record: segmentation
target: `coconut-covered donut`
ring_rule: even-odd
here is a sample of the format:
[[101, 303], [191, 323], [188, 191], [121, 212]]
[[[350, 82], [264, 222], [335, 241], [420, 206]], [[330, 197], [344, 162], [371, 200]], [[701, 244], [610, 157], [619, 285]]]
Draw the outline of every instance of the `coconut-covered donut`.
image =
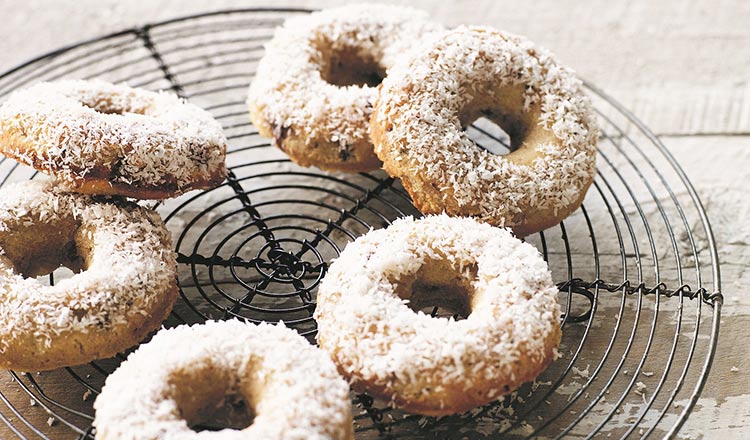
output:
[[[157, 213], [129, 202], [98, 200], [90, 196], [63, 193], [50, 182], [30, 181], [3, 187], [0, 191], [0, 368], [27, 371], [37, 371], [84, 363], [95, 359], [109, 357], [134, 345], [159, 326], [169, 313], [177, 297], [176, 263], [168, 231]], [[50, 286], [44, 285], [34, 277], [51, 272], [62, 264], [77, 273]]]
[[[354, 438], [348, 386], [326, 354], [311, 345], [294, 331], [279, 325], [261, 324], [257, 326], [234, 320], [162, 330], [149, 342], [140, 347], [108, 378], [94, 405], [96, 412], [94, 422], [97, 440], [213, 439], [346, 440]], [[254, 415], [251, 425], [241, 430], [226, 429], [216, 432], [194, 432], [190, 426], [214, 421], [216, 410], [230, 406], [227, 402], [240, 403]]]
[[303, 166], [316, 166], [321, 169], [353, 172], [373, 170], [380, 166], [368, 134], [369, 117], [377, 92], [376, 86], [399, 57], [424, 34], [442, 29], [440, 25], [429, 21], [426, 13], [411, 8], [386, 5], [348, 5], [289, 19], [275, 33], [274, 37], [266, 46], [266, 52], [257, 69], [256, 77], [250, 87], [248, 101], [251, 119], [261, 135], [273, 138], [276, 146], [287, 153], [292, 160]]
[[72, 80], [37, 84], [14, 93], [0, 108], [0, 152], [38, 170], [55, 176], [70, 189], [80, 193], [95, 194], [114, 194], [144, 199], [165, 199], [193, 189], [216, 187], [226, 176], [225, 162], [226, 139], [218, 122], [207, 112], [169, 93], [157, 93], [99, 81]]
[[[579, 207], [595, 175], [595, 157], [598, 132], [592, 107], [573, 72], [557, 64], [546, 51], [535, 46], [527, 39], [485, 27], [461, 27], [444, 33], [414, 50], [405, 60], [392, 68], [383, 83], [371, 120], [371, 133], [376, 152], [390, 175], [400, 178], [420, 211], [475, 217], [494, 225], [510, 227], [517, 235], [522, 236], [553, 226]], [[513, 151], [506, 155], [495, 155], [479, 148], [466, 134], [463, 128], [482, 116], [494, 121], [510, 135]]]
[[[330, 268], [319, 289], [316, 313], [319, 346], [330, 353], [334, 361], [355, 390], [368, 392], [410, 412], [436, 416], [462, 412], [497, 399], [536, 377], [554, 359], [561, 337], [557, 291], [546, 264], [535, 248], [517, 239], [508, 231], [472, 219], [439, 215], [416, 220], [409, 218], [398, 220], [386, 229], [372, 231], [349, 244]], [[467, 316], [463, 321], [429, 316], [417, 310], [425, 305], [451, 305]]]

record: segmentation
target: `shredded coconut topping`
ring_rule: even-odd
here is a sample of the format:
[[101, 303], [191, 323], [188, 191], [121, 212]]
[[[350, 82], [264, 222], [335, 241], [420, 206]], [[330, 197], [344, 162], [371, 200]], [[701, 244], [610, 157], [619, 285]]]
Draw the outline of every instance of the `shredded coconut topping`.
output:
[[[590, 102], [581, 89], [581, 83], [570, 69], [558, 65], [546, 50], [536, 47], [528, 39], [485, 27], [462, 27], [434, 36], [415, 48], [404, 61], [394, 66], [384, 80], [372, 123], [389, 128], [384, 131], [385, 141], [375, 146], [375, 151], [389, 170], [402, 169], [404, 174], [415, 175], [434, 184], [441, 194], [443, 206], [452, 204], [473, 209], [472, 215], [498, 226], [514, 226], [531, 212], [543, 210], [560, 211], [579, 201], [595, 175], [595, 159], [598, 131]], [[503, 87], [523, 90], [523, 113], [538, 113], [536, 124], [551, 134], [552, 141], [530, 146], [538, 156], [529, 163], [514, 163], [516, 155], [498, 156], [477, 147], [462, 128], [461, 113], [474, 101], [495, 93]], [[411, 194], [416, 200], [423, 194]]]
[[221, 126], [208, 112], [167, 92], [153, 92], [99, 81], [70, 80], [37, 84], [14, 93], [0, 108], [0, 137], [17, 140], [16, 144], [4, 146], [5, 153], [44, 172], [53, 174], [64, 182], [74, 183], [89, 176], [98, 177], [104, 171], [112, 182], [151, 187], [167, 186], [181, 192], [188, 190], [194, 182], [214, 179], [218, 174], [223, 177], [226, 142]]
[[[127, 334], [138, 333], [143, 334], [154, 329], [123, 330], [132, 325], [141, 325], [157, 309], [170, 308], [176, 297], [176, 259], [170, 243], [169, 233], [158, 214], [129, 202], [96, 200], [89, 196], [63, 193], [53, 184], [41, 180], [3, 186], [0, 196], [0, 362], [6, 357], [18, 358], [18, 352], [28, 352], [29, 357], [36, 357], [43, 366], [45, 356], [60, 356], [63, 345], [82, 334], [87, 335], [76, 352], [113, 354], [135, 344]], [[73, 221], [78, 225], [73, 240], [87, 242], [93, 248], [88, 252], [85, 270], [50, 286], [43, 285], [35, 278], [26, 278], [17, 271], [14, 263], [5, 252], [16, 231], [40, 225], [53, 230], [62, 221]], [[129, 345], [115, 346], [120, 339]], [[77, 364], [94, 359], [77, 359]]]
[[[247, 324], [234, 320], [162, 330], [148, 343], [141, 346], [108, 378], [94, 405], [96, 412], [93, 424], [97, 430], [97, 439], [236, 439], [333, 440], [354, 438], [348, 387], [329, 358], [295, 332], [281, 325]], [[198, 433], [190, 429], [184, 415], [193, 393], [201, 393], [200, 406], [204, 408], [217, 403], [204, 400], [217, 398], [217, 390], [224, 390], [219, 397], [229, 394], [241, 394], [256, 413], [252, 424], [242, 431], [226, 429], [220, 431]]]
[[[510, 392], [524, 381], [533, 379], [553, 358], [560, 340], [558, 294], [546, 264], [534, 247], [517, 239], [508, 231], [469, 219], [437, 215], [415, 220], [408, 218], [397, 220], [388, 229], [372, 231], [348, 245], [331, 266], [320, 287], [315, 317], [318, 323], [318, 340], [320, 347], [328, 351], [355, 389], [363, 388], [398, 405], [412, 401], [425, 402], [451, 394], [481, 405]], [[398, 285], [413, 276], [427, 261], [443, 260], [470, 285], [469, 300], [471, 311], [465, 320], [434, 318], [421, 312], [414, 312], [397, 293]], [[450, 407], [453, 401], [432, 402], [433, 407]]]
[[322, 139], [338, 144], [340, 151], [346, 151], [349, 146], [364, 142], [370, 146], [368, 128], [372, 105], [377, 95], [377, 88], [364, 85], [339, 86], [328, 83], [323, 77], [331, 54], [345, 53], [375, 62], [386, 72], [407, 49], [426, 33], [442, 30], [442, 25], [429, 21], [426, 12], [406, 7], [371, 4], [357, 4], [333, 8], [290, 19], [275, 31], [274, 38], [265, 46], [266, 54], [258, 65], [256, 77], [249, 89], [248, 103], [261, 109], [265, 119], [274, 127], [286, 130], [291, 127], [308, 134], [308, 144], [315, 139]]

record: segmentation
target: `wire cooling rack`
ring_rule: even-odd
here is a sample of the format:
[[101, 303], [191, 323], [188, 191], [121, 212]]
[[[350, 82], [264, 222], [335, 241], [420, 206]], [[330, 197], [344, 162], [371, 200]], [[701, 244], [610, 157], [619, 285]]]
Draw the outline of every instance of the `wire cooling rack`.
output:
[[[357, 438], [465, 438], [595, 436], [622, 438], [674, 436], [688, 417], [707, 378], [716, 347], [722, 301], [717, 253], [707, 216], [687, 176], [655, 136], [630, 113], [593, 86], [587, 85], [601, 123], [597, 177], [581, 208], [558, 226], [526, 239], [541, 250], [557, 282], [564, 311], [562, 357], [536, 380], [502, 401], [462, 415], [437, 419], [401, 413], [366, 395], [352, 395]], [[381, 172], [353, 175], [326, 173], [293, 165], [249, 124], [244, 102], [246, 90], [273, 29], [289, 16], [306, 13], [300, 10], [253, 9], [224, 11], [181, 18], [120, 32], [56, 50], [0, 75], [0, 102], [12, 91], [38, 81], [65, 78], [98, 78], [150, 89], [168, 89], [211, 111], [223, 125], [229, 140], [227, 183], [213, 190], [189, 194], [156, 206], [172, 232], [179, 263], [180, 299], [165, 326], [236, 317], [255, 322], [281, 320], [312, 340], [317, 327], [312, 317], [317, 287], [330, 261], [355, 237], [405, 215], [419, 215], [398, 183]], [[106, 378], [127, 354], [115, 358], [45, 373], [5, 373], [0, 386], [0, 432], [14, 433], [21, 438], [94, 438], [92, 404]], [[480, 146], [499, 152], [507, 148], [507, 135], [487, 121], [479, 120], [467, 130]], [[0, 184], [37, 177], [34, 171], [5, 158], [0, 161]], [[49, 283], [66, 274], [60, 269], [49, 276]]]

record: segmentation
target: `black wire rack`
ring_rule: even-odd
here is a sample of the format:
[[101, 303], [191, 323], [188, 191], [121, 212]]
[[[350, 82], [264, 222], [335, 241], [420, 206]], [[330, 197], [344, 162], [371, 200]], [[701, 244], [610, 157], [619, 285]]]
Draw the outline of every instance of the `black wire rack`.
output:
[[[561, 357], [536, 380], [501, 401], [465, 414], [437, 419], [406, 414], [365, 395], [352, 395], [357, 438], [466, 438], [596, 436], [623, 438], [674, 436], [688, 417], [706, 381], [717, 343], [722, 301], [717, 251], [707, 217], [689, 179], [660, 141], [634, 116], [592, 85], [587, 85], [602, 126], [597, 177], [581, 208], [558, 226], [528, 238], [544, 255], [559, 286], [563, 308]], [[53, 51], [0, 75], [0, 102], [12, 91], [39, 81], [66, 78], [98, 78], [150, 89], [169, 89], [213, 113], [223, 125], [229, 140], [227, 181], [216, 189], [188, 194], [156, 206], [172, 232], [179, 263], [180, 298], [165, 326], [237, 317], [253, 322], [281, 320], [313, 341], [316, 330], [313, 314], [317, 287], [329, 263], [347, 243], [373, 228], [383, 228], [396, 218], [418, 214], [401, 185], [381, 172], [346, 175], [299, 168], [259, 136], [246, 115], [245, 94], [263, 50], [275, 27], [303, 10], [254, 9], [224, 11], [185, 17], [115, 33]], [[14, 433], [20, 438], [94, 438], [92, 404], [106, 378], [128, 353], [113, 358], [45, 373], [7, 373], [0, 386], [0, 432]], [[480, 146], [499, 152], [507, 148], [508, 136], [487, 121], [479, 120], [467, 130]], [[37, 177], [35, 171], [4, 158], [0, 162], [0, 184]], [[49, 276], [49, 283], [66, 274], [60, 269]]]

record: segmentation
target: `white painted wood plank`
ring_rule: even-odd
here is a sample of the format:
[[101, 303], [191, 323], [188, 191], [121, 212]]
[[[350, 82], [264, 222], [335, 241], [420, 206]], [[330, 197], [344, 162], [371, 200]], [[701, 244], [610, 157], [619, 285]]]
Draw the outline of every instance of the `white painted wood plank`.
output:
[[[749, 134], [750, 126], [750, 3], [737, 1], [600, 1], [590, 2], [541, 0], [536, 2], [487, 1], [465, 2], [420, 1], [410, 3], [432, 11], [436, 18], [448, 24], [485, 23], [526, 35], [556, 52], [560, 59], [622, 102], [659, 134]], [[750, 282], [750, 202], [747, 191], [750, 162], [750, 136], [676, 136], [663, 138], [693, 181], [705, 203], [719, 242], [727, 303], [724, 312], [721, 342], [709, 383], [682, 434], [694, 438], [738, 437], [750, 429], [750, 359], [746, 332], [750, 323], [750, 295], [746, 287]], [[0, 16], [3, 20], [0, 70], [60, 45], [137, 24], [214, 8], [266, 5], [271, 2], [217, 0], [208, 5], [198, 0], [168, 0], [123, 2], [112, 0], [84, 0], [63, 4], [49, 0], [26, 0], [21, 8], [14, 0], [0, 0]], [[327, 5], [341, 2], [288, 1], [274, 5]], [[3, 381], [0, 388], [12, 387]], [[0, 425], [0, 438], [6, 434]]]
[[[584, 77], [613, 95], [631, 109], [657, 133], [674, 134], [709, 133], [750, 133], [750, 6], [750, 2], [737, 1], [625, 0], [583, 2], [572, 0], [541, 0], [532, 2], [504, 0], [452, 1], [419, 0], [408, 3], [431, 11], [435, 18], [449, 25], [468, 24], [487, 24], [525, 35], [556, 53], [561, 61], [574, 68]], [[198, 0], [170, 0], [121, 2], [117, 0], [84, 0], [61, 3], [54, 0], [29, 0], [21, 6], [14, 0], [0, 0], [0, 15], [4, 20], [0, 56], [0, 71], [30, 57], [63, 44], [142, 23], [212, 9], [266, 5], [327, 6], [343, 3], [339, 1], [311, 1], [307, 0], [265, 1], [215, 0], [210, 5]]]

